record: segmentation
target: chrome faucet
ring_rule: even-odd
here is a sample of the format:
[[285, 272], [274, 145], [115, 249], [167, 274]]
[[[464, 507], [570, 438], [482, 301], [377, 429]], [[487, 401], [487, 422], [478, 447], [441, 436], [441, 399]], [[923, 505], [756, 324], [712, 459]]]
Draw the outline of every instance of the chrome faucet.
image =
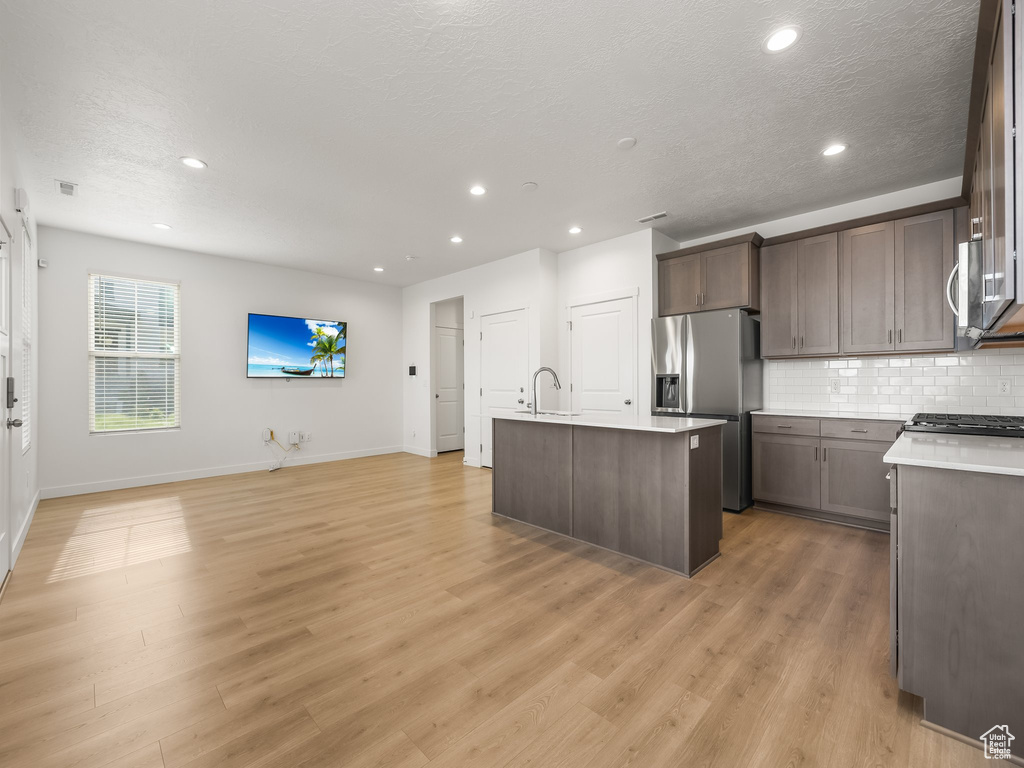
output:
[[531, 415], [537, 415], [538, 409], [537, 380], [540, 373], [546, 371], [550, 373], [554, 380], [554, 385], [557, 391], [561, 389], [560, 383], [557, 375], [554, 370], [549, 367], [541, 367], [533, 374], [532, 381], [532, 402], [530, 403]]

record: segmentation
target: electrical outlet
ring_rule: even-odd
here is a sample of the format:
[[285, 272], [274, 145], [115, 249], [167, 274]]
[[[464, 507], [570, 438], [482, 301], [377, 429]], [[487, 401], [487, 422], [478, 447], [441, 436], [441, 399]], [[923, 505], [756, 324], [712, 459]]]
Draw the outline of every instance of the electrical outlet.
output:
[[289, 431], [289, 445], [298, 445], [300, 441], [300, 433], [297, 431]]
[[690, 450], [699, 448], [699, 435], [690, 435]]
[[838, 378], [829, 378], [829, 386], [830, 394], [839, 394], [840, 392], [841, 380]]
[[312, 440], [312, 436], [311, 432], [305, 431], [301, 433], [300, 438], [301, 442], [309, 442]]
[[1000, 395], [1010, 395], [1012, 383], [1010, 378], [1001, 378], [997, 380], [997, 385], [998, 391]]

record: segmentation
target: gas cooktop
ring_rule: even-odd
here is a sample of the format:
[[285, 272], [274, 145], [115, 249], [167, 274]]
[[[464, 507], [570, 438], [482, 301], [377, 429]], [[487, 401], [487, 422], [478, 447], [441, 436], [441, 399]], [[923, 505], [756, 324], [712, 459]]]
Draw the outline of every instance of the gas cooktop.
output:
[[1024, 417], [968, 414], [940, 414], [918, 413], [903, 426], [905, 431], [931, 432], [936, 433], [1009, 437], [1024, 437]]

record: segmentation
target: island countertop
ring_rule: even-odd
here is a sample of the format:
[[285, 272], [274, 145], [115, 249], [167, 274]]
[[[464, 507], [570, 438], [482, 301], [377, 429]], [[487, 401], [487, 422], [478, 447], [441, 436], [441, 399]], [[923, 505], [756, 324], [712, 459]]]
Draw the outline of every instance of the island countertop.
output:
[[914, 432], [904, 431], [884, 456], [884, 461], [890, 464], [937, 468], [992, 474], [1024, 476], [1024, 439]]
[[574, 414], [563, 412], [555, 412], [539, 413], [535, 416], [529, 413], [510, 412], [492, 413], [493, 418], [513, 421], [568, 425], [575, 426], [677, 434], [727, 424], [725, 420], [685, 418], [645, 415], [632, 415], [616, 416], [596, 414]]

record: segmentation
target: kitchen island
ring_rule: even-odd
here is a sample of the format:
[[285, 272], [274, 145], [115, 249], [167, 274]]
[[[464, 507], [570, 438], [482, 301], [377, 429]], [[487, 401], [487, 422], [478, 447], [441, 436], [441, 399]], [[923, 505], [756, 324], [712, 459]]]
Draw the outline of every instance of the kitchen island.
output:
[[[1018, 735], [1024, 732], [1024, 602], [1024, 561], [1021, 557], [1024, 529], [1024, 439], [904, 431], [883, 458], [892, 466], [890, 580], [890, 664], [901, 689], [923, 697], [925, 723], [953, 732], [974, 743], [997, 724]], [[1014, 756], [1024, 755], [1020, 746], [1012, 746]]]
[[493, 417], [493, 513], [609, 549], [690, 576], [718, 557], [722, 528], [722, 420], [647, 416], [612, 417], [597, 415], [506, 413]]

